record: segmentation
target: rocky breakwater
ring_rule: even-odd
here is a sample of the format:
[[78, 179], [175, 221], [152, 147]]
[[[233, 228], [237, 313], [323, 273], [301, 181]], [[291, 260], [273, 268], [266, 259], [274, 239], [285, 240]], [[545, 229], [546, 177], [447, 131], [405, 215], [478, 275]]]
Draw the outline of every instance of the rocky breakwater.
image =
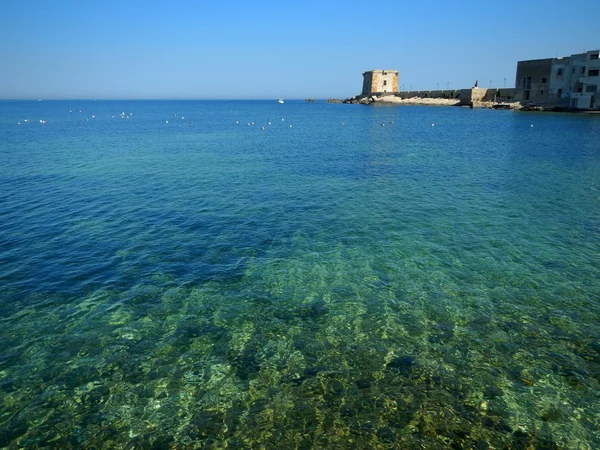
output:
[[380, 97], [375, 100], [376, 102], [385, 103], [399, 104], [410, 105], [428, 105], [451, 106], [456, 106], [460, 105], [460, 101], [458, 99], [436, 98], [429, 98], [413, 97], [404, 99], [396, 96], [383, 96], [385, 97]]
[[356, 96], [349, 98], [345, 99], [342, 103], [349, 104], [369, 104], [374, 102], [377, 97], [375, 96], [371, 97]]
[[357, 96], [344, 100], [344, 103], [355, 104], [388, 103], [386, 104], [414, 105], [428, 105], [451, 106], [457, 106], [461, 103], [456, 99], [434, 98], [423, 98], [419, 97], [401, 98], [394, 95], [388, 95], [379, 97], [375, 96], [365, 97]]

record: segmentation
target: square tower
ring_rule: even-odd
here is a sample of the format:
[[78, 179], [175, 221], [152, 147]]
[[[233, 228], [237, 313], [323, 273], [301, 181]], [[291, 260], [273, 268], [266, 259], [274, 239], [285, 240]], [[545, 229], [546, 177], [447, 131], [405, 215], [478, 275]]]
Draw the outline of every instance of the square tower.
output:
[[389, 93], [391, 95], [398, 92], [398, 86], [399, 72], [392, 70], [372, 70], [363, 73], [363, 84], [362, 95], [367, 96], [377, 94]]

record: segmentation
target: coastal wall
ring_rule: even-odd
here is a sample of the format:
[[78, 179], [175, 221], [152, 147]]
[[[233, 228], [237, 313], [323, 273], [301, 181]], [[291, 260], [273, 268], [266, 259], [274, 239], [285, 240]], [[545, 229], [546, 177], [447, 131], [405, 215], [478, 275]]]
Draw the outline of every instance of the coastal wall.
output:
[[418, 97], [421, 98], [435, 98], [458, 99], [461, 91], [459, 90], [420, 90], [418, 91], [402, 91], [395, 94], [394, 95], [403, 99]]
[[393, 95], [405, 99], [418, 97], [423, 98], [454, 99], [460, 100], [460, 104], [469, 105], [472, 103], [489, 102], [515, 102], [520, 101], [520, 90], [515, 88], [473, 88], [469, 89], [412, 91], [403, 91]]
[[[491, 103], [516, 103], [521, 101], [522, 93], [522, 89], [512, 88], [472, 88], [468, 89], [403, 91], [394, 93], [386, 92], [372, 92], [367, 95], [362, 94], [349, 99], [344, 100], [344, 103], [360, 103], [369, 104], [375, 98], [379, 101], [391, 103], [418, 104], [457, 104], [467, 106], [492, 106]], [[436, 99], [440, 101], [435, 102]]]
[[461, 104], [468, 105], [472, 103], [491, 102], [517, 102], [521, 100], [521, 90], [516, 88], [472, 88], [470, 89], [462, 89], [460, 96]]

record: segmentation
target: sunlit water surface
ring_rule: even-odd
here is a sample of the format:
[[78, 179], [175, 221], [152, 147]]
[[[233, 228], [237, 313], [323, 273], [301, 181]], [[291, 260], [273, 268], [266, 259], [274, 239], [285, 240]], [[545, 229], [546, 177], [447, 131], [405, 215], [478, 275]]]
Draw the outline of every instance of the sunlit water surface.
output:
[[600, 442], [600, 117], [427, 107], [372, 107], [295, 102], [43, 102], [0, 102], [0, 448], [275, 448], [288, 449], [485, 448], [595, 449]]

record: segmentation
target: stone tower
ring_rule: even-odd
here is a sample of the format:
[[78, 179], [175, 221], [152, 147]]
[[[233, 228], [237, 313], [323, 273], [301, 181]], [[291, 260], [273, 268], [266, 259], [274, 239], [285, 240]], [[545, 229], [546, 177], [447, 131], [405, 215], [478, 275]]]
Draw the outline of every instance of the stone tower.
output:
[[377, 94], [389, 93], [391, 95], [399, 91], [398, 86], [399, 72], [391, 70], [372, 70], [363, 73], [363, 87], [361, 95], [366, 96]]

